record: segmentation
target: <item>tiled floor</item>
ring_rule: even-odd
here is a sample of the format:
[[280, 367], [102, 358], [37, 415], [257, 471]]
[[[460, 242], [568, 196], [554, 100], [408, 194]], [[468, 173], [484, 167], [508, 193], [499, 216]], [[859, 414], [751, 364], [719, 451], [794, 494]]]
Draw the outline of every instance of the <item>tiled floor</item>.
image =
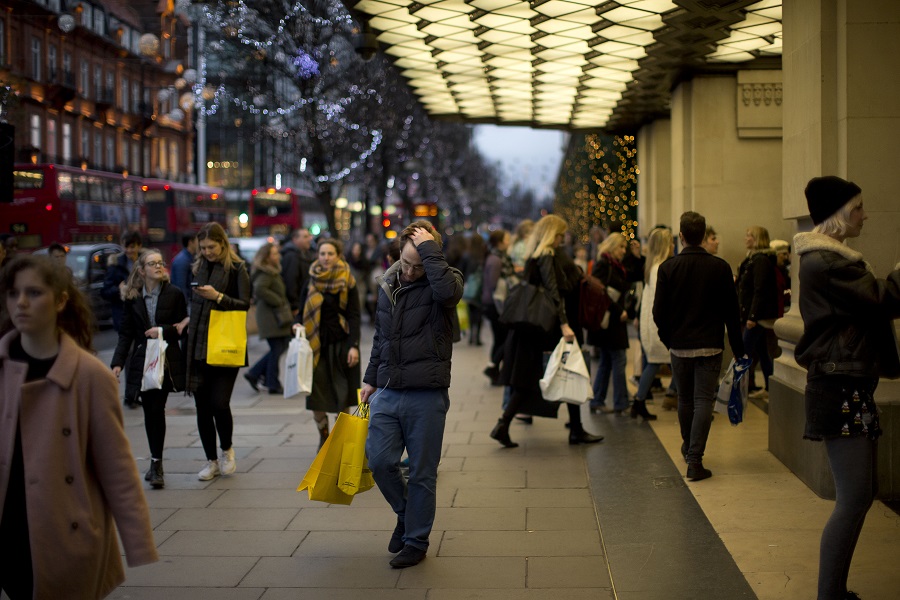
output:
[[[703, 482], [686, 483], [675, 413], [649, 407], [661, 416], [653, 425], [628, 418], [584, 415], [586, 428], [608, 436], [601, 445], [574, 448], [566, 443], [565, 410], [557, 420], [535, 419], [534, 425], [514, 424], [511, 436], [522, 446], [505, 450], [487, 436], [500, 411], [501, 389], [490, 387], [481, 372], [489, 348], [456, 344], [451, 403], [438, 482], [438, 509], [427, 560], [415, 568], [398, 571], [389, 568], [386, 545], [396, 520], [377, 489], [358, 496], [351, 507], [319, 504], [294, 491], [315, 453], [318, 436], [302, 401], [252, 393], [240, 377], [233, 397], [238, 473], [206, 483], [196, 480], [202, 456], [190, 399], [172, 395], [169, 405], [165, 490], [147, 490], [161, 562], [127, 571], [127, 580], [110, 598], [184, 600], [279, 600], [292, 598], [340, 600], [489, 600], [712, 599], [748, 598], [806, 600], [814, 598], [818, 540], [833, 503], [818, 499], [766, 451], [766, 415], [752, 407], [745, 423], [735, 429], [721, 416], [713, 425], [706, 463], [715, 476]], [[877, 502], [869, 514], [851, 572], [851, 587], [867, 600], [896, 598], [900, 593], [900, 571], [895, 565], [900, 543], [900, 517]], [[146, 468], [147, 449], [140, 410], [126, 412], [126, 424], [141, 471]], [[252, 342], [251, 357], [256, 358], [264, 347]]]

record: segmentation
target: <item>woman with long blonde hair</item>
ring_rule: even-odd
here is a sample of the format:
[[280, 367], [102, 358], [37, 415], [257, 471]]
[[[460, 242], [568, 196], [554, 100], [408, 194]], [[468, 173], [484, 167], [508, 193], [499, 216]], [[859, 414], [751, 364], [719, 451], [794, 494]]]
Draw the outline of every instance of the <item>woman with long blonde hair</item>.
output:
[[[490, 435], [508, 449], [518, 446], [509, 437], [509, 425], [514, 416], [520, 412], [531, 413], [531, 408], [545, 404], [542, 397], [539, 382], [543, 374], [543, 352], [555, 347], [561, 337], [570, 342], [576, 339], [575, 333], [568, 323], [565, 303], [560, 292], [563, 273], [554, 258], [568, 228], [566, 221], [555, 215], [547, 215], [537, 222], [526, 244], [526, 259], [523, 279], [542, 287], [555, 306], [559, 325], [549, 335], [537, 326], [523, 325], [514, 327], [507, 338], [500, 381], [510, 387], [510, 398], [505, 410]], [[587, 433], [583, 428], [579, 404], [567, 404], [570, 421], [569, 443], [573, 445], [599, 442], [604, 438]], [[548, 413], [540, 416], [552, 416]]]
[[[207, 345], [211, 310], [248, 311], [250, 304], [251, 290], [250, 279], [244, 262], [235, 253], [222, 226], [217, 223], [208, 223], [198, 232], [199, 254], [193, 268], [195, 286], [191, 304], [188, 342], [186, 350], [188, 367], [187, 390], [194, 395], [199, 432], [207, 463], [197, 476], [201, 481], [208, 481], [220, 475], [230, 475], [236, 471], [235, 453], [232, 445], [233, 423], [230, 401], [239, 367], [215, 366], [207, 364]], [[217, 433], [222, 452], [220, 458], [217, 454], [216, 443]], [[245, 354], [243, 366], [247, 366]]]
[[641, 299], [639, 324], [641, 344], [646, 358], [646, 363], [641, 374], [637, 393], [632, 402], [631, 415], [633, 419], [640, 415], [646, 420], [654, 420], [658, 418], [646, 409], [646, 401], [653, 382], [661, 366], [669, 361], [669, 351], [659, 339], [658, 329], [653, 319], [653, 307], [656, 290], [657, 276], [660, 265], [674, 253], [673, 233], [668, 229], [660, 227], [652, 231], [648, 240], [648, 254], [645, 271], [645, 284]]
[[774, 367], [773, 360], [769, 353], [767, 342], [767, 329], [774, 327], [774, 320], [778, 318], [778, 293], [776, 275], [776, 256], [770, 248], [770, 238], [768, 230], [760, 226], [751, 226], [746, 230], [745, 243], [748, 255], [740, 265], [736, 284], [738, 295], [745, 349], [749, 357], [759, 364], [764, 376], [764, 388], [753, 390], [753, 366], [750, 371], [751, 397], [757, 398], [768, 397], [768, 382]]

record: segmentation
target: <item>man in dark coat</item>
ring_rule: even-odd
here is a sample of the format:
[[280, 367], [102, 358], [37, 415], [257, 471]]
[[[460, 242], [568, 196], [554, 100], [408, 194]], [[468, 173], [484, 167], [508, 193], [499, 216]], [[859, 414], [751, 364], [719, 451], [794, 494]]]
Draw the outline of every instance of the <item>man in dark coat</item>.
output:
[[[449, 397], [455, 307], [463, 294], [463, 276], [459, 270], [449, 267], [441, 250], [441, 238], [428, 221], [416, 221], [401, 233], [401, 259], [376, 280], [380, 287], [377, 303], [373, 347], [361, 394], [362, 401], [370, 405], [370, 420], [366, 451], [375, 482], [399, 519], [387, 549], [399, 554], [389, 562], [393, 568], [416, 566], [425, 557], [436, 510], [436, 480]], [[409, 457], [410, 475], [408, 485], [400, 472], [399, 463], [405, 446]]]
[[130, 231], [122, 235], [121, 244], [125, 249], [124, 253], [111, 257], [112, 262], [108, 265], [103, 287], [100, 296], [110, 302], [113, 324], [115, 331], [120, 332], [122, 324], [124, 307], [124, 301], [122, 296], [125, 283], [142, 248], [142, 239], [139, 233], [135, 231]]
[[729, 342], [735, 357], [744, 357], [744, 346], [741, 336], [737, 295], [729, 266], [725, 261], [710, 254], [701, 247], [706, 231], [706, 220], [701, 214], [690, 211], [681, 216], [679, 237], [685, 248], [678, 255], [663, 262], [659, 267], [656, 292], [653, 307], [653, 318], [658, 327], [660, 340], [670, 350], [672, 370], [678, 397], [678, 414], [683, 442], [682, 452], [688, 464], [687, 477], [693, 481], [709, 478], [713, 473], [703, 467], [702, 461], [709, 432], [722, 360], [724, 331], [727, 326]]
[[300, 228], [293, 231], [290, 242], [283, 245], [281, 252], [282, 278], [285, 284], [287, 297], [294, 315], [298, 315], [304, 306], [309, 280], [309, 268], [316, 259], [316, 253], [311, 250], [312, 236], [308, 230]]

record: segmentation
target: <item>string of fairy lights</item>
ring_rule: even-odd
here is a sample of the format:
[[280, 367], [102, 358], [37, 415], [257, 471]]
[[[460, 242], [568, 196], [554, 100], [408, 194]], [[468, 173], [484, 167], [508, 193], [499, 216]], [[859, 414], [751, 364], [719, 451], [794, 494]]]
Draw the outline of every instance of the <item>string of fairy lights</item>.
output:
[[637, 176], [640, 172], [636, 159], [637, 149], [634, 136], [612, 136], [600, 134], [582, 134], [574, 136], [563, 165], [564, 177], [560, 178], [555, 204], [557, 212], [566, 219], [574, 235], [583, 243], [587, 243], [591, 227], [599, 225], [611, 231], [617, 231], [632, 239], [637, 235]]

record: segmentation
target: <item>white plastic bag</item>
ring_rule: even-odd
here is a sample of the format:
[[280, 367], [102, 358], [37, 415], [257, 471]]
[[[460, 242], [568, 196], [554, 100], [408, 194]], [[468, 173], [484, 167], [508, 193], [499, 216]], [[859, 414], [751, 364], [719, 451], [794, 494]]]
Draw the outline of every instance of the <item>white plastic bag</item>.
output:
[[147, 338], [147, 343], [142, 376], [141, 391], [158, 389], [162, 389], [164, 380], [165, 370], [165, 353], [168, 345], [163, 336], [163, 329], [158, 327], [158, 338]]
[[285, 369], [284, 398], [290, 398], [299, 394], [308, 395], [312, 390], [314, 365], [312, 348], [305, 336], [305, 328], [301, 325], [295, 328], [295, 336], [290, 342], [286, 356]]
[[562, 338], [551, 354], [543, 377], [539, 383], [544, 399], [550, 401], [562, 401], [575, 404], [582, 404], [593, 396], [589, 373], [581, 350], [577, 341], [567, 342]]
[[748, 403], [748, 394], [749, 378], [744, 376], [750, 365], [749, 359], [739, 359], [733, 358], [717, 390], [714, 410], [719, 413], [728, 415], [730, 422], [734, 425], [741, 423]]

